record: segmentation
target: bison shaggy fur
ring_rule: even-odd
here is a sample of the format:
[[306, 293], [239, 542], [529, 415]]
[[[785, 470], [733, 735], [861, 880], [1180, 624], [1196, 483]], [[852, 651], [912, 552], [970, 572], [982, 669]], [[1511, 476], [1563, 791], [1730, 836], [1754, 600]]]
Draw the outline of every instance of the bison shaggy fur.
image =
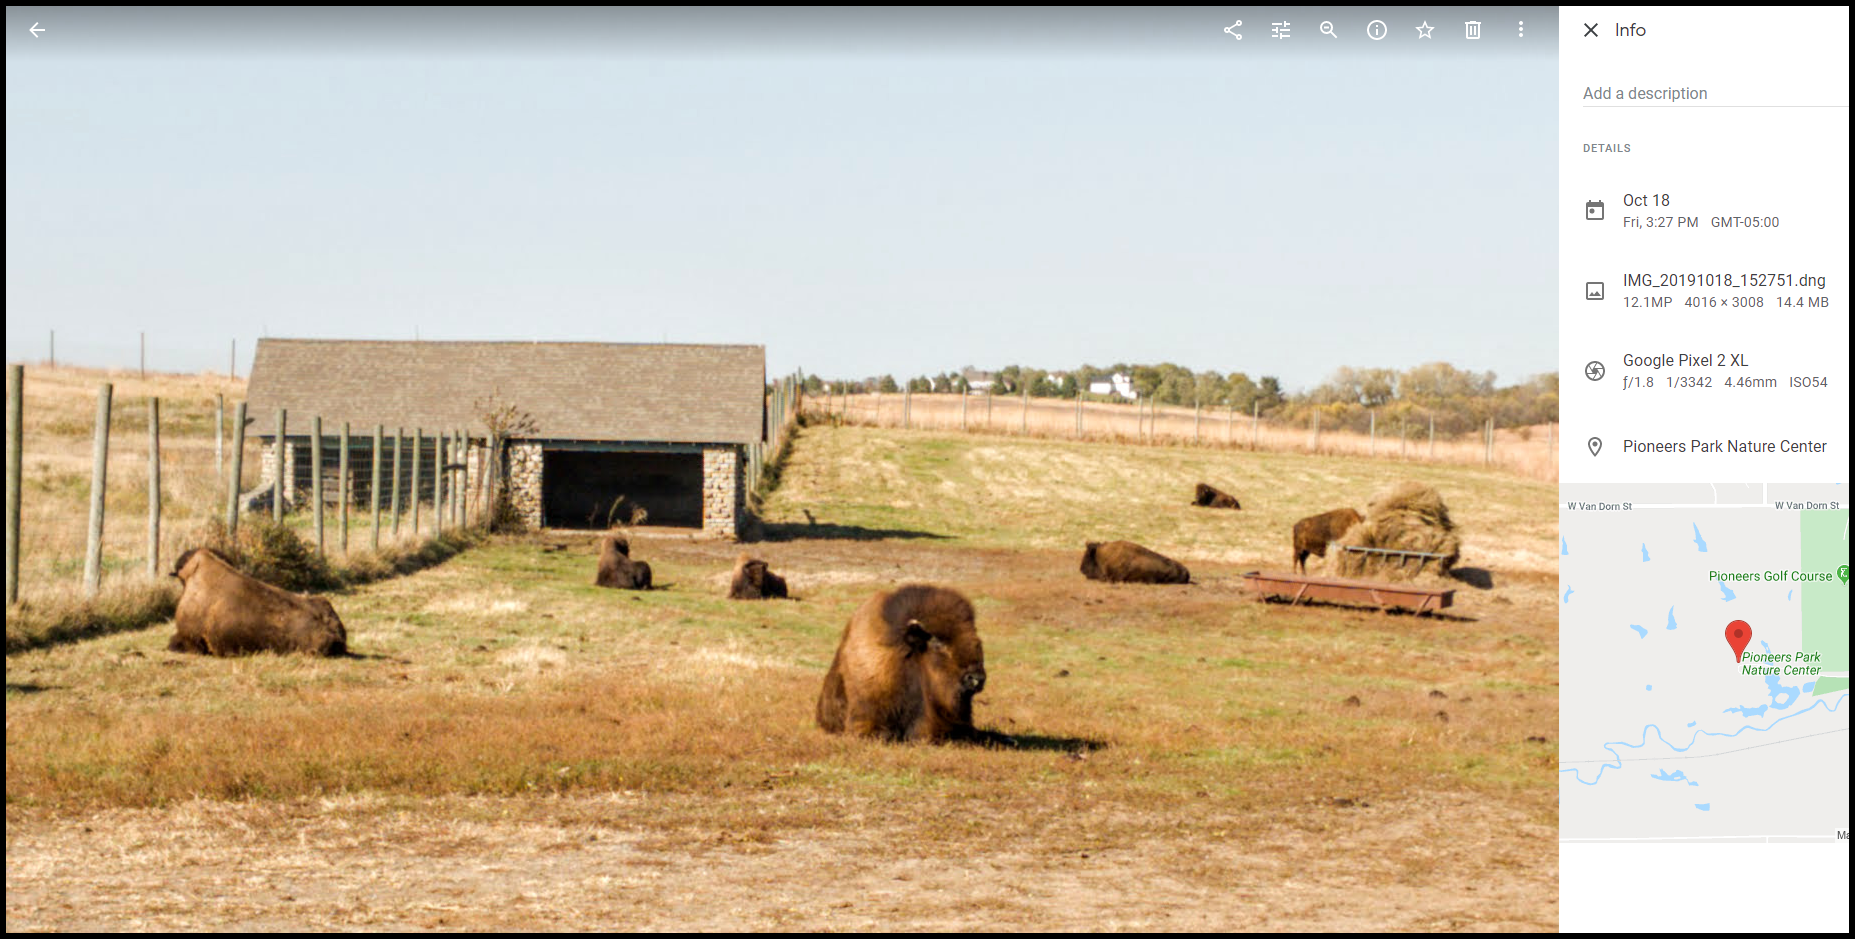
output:
[[1193, 504], [1200, 507], [1242, 509], [1237, 498], [1205, 483], [1200, 482], [1195, 485]]
[[986, 678], [982, 645], [975, 628], [973, 606], [960, 594], [947, 588], [916, 584], [877, 594], [860, 606], [847, 624], [818, 698], [815, 718], [823, 731], [899, 741], [986, 740], [989, 735], [972, 727], [972, 698], [983, 690]]
[[1135, 543], [1124, 541], [1115, 541], [1106, 543], [1088, 542], [1079, 569], [1088, 579], [1114, 583], [1184, 584], [1190, 581], [1190, 571], [1182, 564]]
[[228, 656], [265, 652], [304, 652], [328, 657], [347, 654], [345, 627], [326, 598], [291, 593], [239, 572], [225, 557], [212, 549], [194, 548], [180, 555], [173, 573], [183, 584], [174, 619], [176, 630], [168, 645], [169, 651]]
[[732, 572], [729, 599], [746, 600], [784, 598], [788, 596], [786, 580], [770, 571], [766, 562], [741, 554]]
[[609, 533], [602, 538], [595, 582], [596, 586], [623, 589], [649, 590], [651, 586], [651, 569], [647, 562], [633, 560], [629, 555], [629, 544], [627, 538]]
[[1299, 520], [1293, 527], [1294, 566], [1301, 574], [1306, 572], [1306, 559], [1310, 554], [1324, 558], [1328, 544], [1339, 539], [1340, 535], [1348, 529], [1362, 521], [1362, 517], [1355, 509], [1341, 508]]

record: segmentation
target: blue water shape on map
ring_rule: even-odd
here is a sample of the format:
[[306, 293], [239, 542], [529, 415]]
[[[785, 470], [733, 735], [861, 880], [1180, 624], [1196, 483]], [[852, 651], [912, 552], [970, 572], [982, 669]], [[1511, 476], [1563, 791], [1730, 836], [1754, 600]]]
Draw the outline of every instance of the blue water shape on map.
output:
[[1687, 785], [1693, 787], [1697, 787], [1700, 785], [1698, 782], [1691, 780], [1687, 780]]
[[1641, 549], [1641, 560], [1646, 563], [1651, 560], [1645, 544], [1647, 543], [1643, 543]]
[[1812, 693], [1815, 682], [1811, 681], [1804, 684], [1801, 687], [1802, 692], [1807, 693]]
[[1723, 601], [1733, 601], [1736, 597], [1735, 593], [1723, 582], [1718, 582], [1719, 589], [1721, 590]]
[[1767, 642], [1760, 640], [1760, 644], [1763, 648], [1764, 652], [1768, 653], [1772, 652]]
[[1710, 811], [1710, 803], [1706, 804], [1695, 804], [1695, 806], [1698, 810], [1705, 811]]
[[1568, 587], [1563, 596], [1562, 603], [1569, 603], [1569, 599], [1573, 592], [1573, 588]]
[[1651, 778], [1656, 780], [1665, 781], [1686, 781], [1686, 777], [1684, 771], [1676, 770], [1672, 774], [1665, 769], [1657, 773], [1652, 774]]
[[1769, 704], [1755, 707], [1735, 708], [1728, 707], [1723, 713], [1738, 713], [1744, 716], [1763, 716], [1768, 709], [1786, 710], [1800, 697], [1801, 693], [1813, 687], [1814, 682], [1802, 687], [1782, 685], [1778, 676], [1768, 675], [1764, 677], [1771, 700]]
[[1568, 556], [1569, 552], [1565, 537], [1562, 534], [1561, 541], [1561, 556]]
[[1733, 738], [1747, 731], [1760, 733], [1769, 731], [1785, 721], [1810, 713], [1822, 706], [1830, 713], [1835, 713], [1849, 698], [1845, 691], [1832, 702], [1818, 698], [1807, 707], [1778, 718], [1764, 727], [1756, 727], [1748, 724], [1728, 733], [1696, 730], [1686, 745], [1677, 746], [1666, 738], [1657, 724], [1644, 724], [1639, 742], [1634, 744], [1623, 741], [1611, 741], [1600, 745], [1611, 754], [1612, 762], [1603, 763], [1592, 780], [1584, 780], [1578, 766], [1560, 770], [1560, 774], [1571, 773], [1579, 784], [1593, 786], [1599, 784], [1606, 769], [1621, 769], [1622, 758], [1616, 747], [1639, 749], [1647, 746], [1647, 735], [1653, 730], [1660, 743], [1679, 753], [1690, 750], [1701, 736]]
[[1787, 601], [1791, 600], [1794, 590], [1789, 590], [1791, 591], [1787, 591]]
[[1673, 612], [1673, 607], [1671, 606], [1668, 612], [1666, 623], [1666, 630], [1674, 630], [1678, 627]]
[[1653, 686], [1651, 685], [1645, 685], [1645, 691], [1653, 691]]
[[1633, 629], [1638, 633], [1640, 638], [1646, 638], [1647, 630], [1642, 626], [1634, 624], [1630, 624], [1629, 628]]
[[1695, 726], [1698, 722], [1688, 722], [1687, 727], [1691, 728]]
[[1698, 529], [1697, 523], [1693, 525], [1694, 537], [1693, 541], [1697, 545], [1699, 552], [1706, 553], [1708, 549], [1706, 543]]

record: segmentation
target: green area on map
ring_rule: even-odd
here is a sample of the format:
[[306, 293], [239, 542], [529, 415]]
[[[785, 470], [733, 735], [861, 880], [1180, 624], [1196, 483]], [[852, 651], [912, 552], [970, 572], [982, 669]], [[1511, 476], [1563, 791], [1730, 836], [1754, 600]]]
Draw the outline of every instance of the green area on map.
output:
[[[1801, 588], [1802, 646], [1823, 653], [1822, 667], [1827, 671], [1847, 671], [1849, 667], [1849, 617], [1848, 586], [1839, 579], [1826, 582], [1807, 582]], [[1804, 511], [1799, 513], [1802, 570], [1833, 570], [1848, 563], [1847, 510], [1832, 511]], [[1845, 678], [1824, 678], [1816, 682], [1813, 693], [1819, 695], [1848, 689], [1849, 681]]]

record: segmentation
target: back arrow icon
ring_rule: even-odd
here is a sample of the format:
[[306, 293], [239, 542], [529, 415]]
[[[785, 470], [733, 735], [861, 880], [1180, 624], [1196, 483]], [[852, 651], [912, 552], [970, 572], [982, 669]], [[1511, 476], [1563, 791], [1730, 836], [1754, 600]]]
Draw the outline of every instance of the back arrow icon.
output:
[[29, 30], [34, 39], [38, 38], [38, 34], [46, 30], [39, 27], [36, 21]]

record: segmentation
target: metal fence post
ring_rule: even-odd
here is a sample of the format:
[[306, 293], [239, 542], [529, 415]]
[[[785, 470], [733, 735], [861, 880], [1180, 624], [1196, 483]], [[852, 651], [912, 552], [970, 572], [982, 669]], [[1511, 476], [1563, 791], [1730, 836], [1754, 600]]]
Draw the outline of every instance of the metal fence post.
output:
[[441, 431], [434, 434], [433, 445], [433, 534], [442, 534], [447, 520], [444, 514], [444, 490], [443, 469], [445, 462], [444, 446], [445, 440], [445, 433]]
[[1429, 417], [1429, 431], [1428, 458], [1434, 459], [1435, 435], [1435, 420], [1433, 412]]
[[397, 427], [393, 440], [391, 496], [392, 529], [395, 539], [399, 535], [402, 507], [401, 484], [403, 427]]
[[84, 588], [88, 596], [94, 597], [100, 592], [102, 539], [104, 529], [108, 447], [111, 410], [112, 384], [105, 382], [98, 386], [93, 448], [93, 466], [88, 533], [84, 578]]
[[159, 399], [151, 396], [148, 402], [149, 452], [148, 487], [148, 504], [149, 518], [148, 541], [148, 575], [152, 578], [160, 577], [159, 566], [160, 520], [161, 508], [161, 478], [159, 428]]
[[1376, 411], [1369, 411], [1369, 433], [1370, 437], [1369, 450], [1369, 456], [1375, 457], [1376, 453]]
[[5, 536], [5, 602], [9, 607], [18, 601], [18, 579], [20, 540], [23, 425], [23, 365], [8, 366], [6, 423]]
[[225, 416], [224, 397], [223, 393], [215, 394], [215, 465], [216, 481], [223, 485], [224, 477], [224, 428]]
[[236, 544], [235, 538], [237, 529], [240, 499], [245, 429], [247, 414], [247, 402], [240, 401], [235, 409], [233, 436], [234, 443], [229, 477], [225, 524], [228, 544]]
[[1253, 401], [1252, 422], [1252, 451], [1257, 449], [1259, 441], [1259, 423], [1260, 401]]
[[323, 453], [322, 418], [318, 415], [311, 420], [311, 483], [313, 506], [313, 521], [318, 554], [325, 554], [324, 520], [324, 489], [322, 469]]

